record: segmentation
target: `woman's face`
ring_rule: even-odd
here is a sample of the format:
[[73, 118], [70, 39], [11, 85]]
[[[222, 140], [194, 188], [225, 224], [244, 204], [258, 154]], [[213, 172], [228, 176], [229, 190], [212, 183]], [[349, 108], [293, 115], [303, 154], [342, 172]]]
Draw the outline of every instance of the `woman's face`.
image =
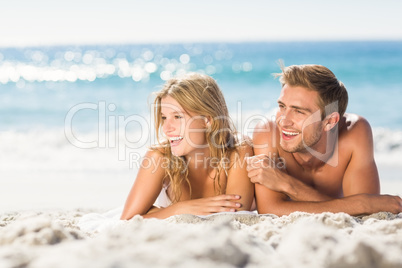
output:
[[169, 139], [172, 153], [177, 156], [187, 156], [196, 152], [205, 150], [208, 146], [205, 133], [206, 125], [205, 117], [193, 114], [188, 114], [176, 100], [169, 96], [167, 96], [161, 100], [161, 106], [162, 128], [164, 135]]

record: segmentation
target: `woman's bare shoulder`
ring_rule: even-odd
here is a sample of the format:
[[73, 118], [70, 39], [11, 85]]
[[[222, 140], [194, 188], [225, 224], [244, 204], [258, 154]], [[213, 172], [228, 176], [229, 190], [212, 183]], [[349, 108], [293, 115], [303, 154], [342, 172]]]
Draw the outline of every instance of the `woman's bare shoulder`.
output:
[[243, 138], [238, 144], [236, 147], [236, 149], [231, 152], [229, 156], [231, 162], [240, 161], [238, 160], [242, 161], [245, 157], [249, 157], [254, 155], [252, 141], [249, 137], [245, 136], [243, 136]]
[[165, 156], [167, 152], [167, 149], [165, 145], [161, 144], [155, 144], [148, 148], [146, 154], [148, 154], [156, 156]]
[[261, 144], [272, 143], [278, 135], [276, 135], [278, 130], [277, 129], [276, 123], [273, 121], [268, 120], [266, 121], [262, 121], [257, 124], [254, 128], [252, 137], [253, 143], [254, 144], [260, 145]]

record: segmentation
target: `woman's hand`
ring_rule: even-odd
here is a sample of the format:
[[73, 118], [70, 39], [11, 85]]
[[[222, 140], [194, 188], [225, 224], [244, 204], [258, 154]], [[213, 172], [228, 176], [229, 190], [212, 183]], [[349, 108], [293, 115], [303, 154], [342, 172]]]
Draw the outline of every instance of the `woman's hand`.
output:
[[174, 214], [177, 215], [182, 214], [205, 215], [221, 212], [236, 212], [239, 207], [240, 209], [241, 204], [235, 201], [241, 198], [239, 195], [225, 194], [219, 196], [204, 198], [189, 200], [176, 203], [171, 205], [171, 209], [174, 209]]

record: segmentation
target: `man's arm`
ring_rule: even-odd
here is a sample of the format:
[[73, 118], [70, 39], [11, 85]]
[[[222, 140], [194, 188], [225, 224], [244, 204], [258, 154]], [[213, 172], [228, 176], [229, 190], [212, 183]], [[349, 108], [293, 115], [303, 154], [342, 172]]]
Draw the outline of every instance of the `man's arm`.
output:
[[383, 211], [387, 211], [396, 214], [402, 212], [402, 201], [400, 197], [388, 195], [376, 195], [362, 194], [354, 195], [338, 199], [334, 199], [327, 201], [314, 202], [312, 201], [293, 201], [288, 199], [287, 196], [277, 192], [272, 191], [261, 185], [255, 185], [257, 207], [260, 214], [274, 214], [280, 216], [287, 215], [296, 211], [300, 211], [310, 213], [315, 213], [330, 212], [334, 213], [343, 212], [354, 216], [365, 215]]
[[[347, 197], [339, 199], [333, 199], [320, 193], [315, 189], [288, 175], [285, 180], [285, 183], [279, 181], [281, 177], [276, 175], [281, 174], [276, 171], [276, 173], [262, 175], [260, 180], [255, 187], [257, 205], [259, 213], [263, 214], [270, 213], [278, 215], [286, 215], [295, 211], [303, 211], [311, 213], [332, 212], [344, 212], [353, 215], [369, 214], [380, 211], [389, 211], [395, 213], [402, 211], [402, 203], [400, 198], [395, 196], [384, 196], [363, 194], [367, 189], [362, 186], [357, 187], [358, 182], [348, 180], [344, 187], [344, 192], [346, 186]], [[277, 155], [275, 135], [275, 127], [273, 122], [270, 123], [257, 125], [253, 138], [255, 154]], [[357, 169], [358, 165], [350, 165], [347, 176], [351, 178], [358, 173]], [[361, 189], [355, 193], [360, 195], [353, 195], [356, 189]], [[354, 155], [359, 157], [359, 154]]]
[[[255, 161], [263, 160], [268, 168], [259, 169], [259, 181], [254, 181], [251, 177], [251, 181], [255, 183], [255, 191], [257, 208], [259, 213], [264, 214], [286, 215], [296, 211], [304, 211], [305, 202], [296, 202], [293, 200], [300, 200], [321, 201], [330, 200], [331, 198], [319, 192], [313, 188], [294, 178], [287, 174], [285, 170], [278, 170], [280, 163], [279, 154], [277, 149], [279, 145], [278, 135], [275, 122], [270, 121], [258, 123], [254, 130], [253, 136], [254, 154], [257, 155], [254, 159], [248, 159], [248, 170], [256, 165]], [[288, 197], [292, 196], [293, 201]], [[269, 163], [268, 161], [274, 161]]]
[[344, 196], [348, 196], [362, 193], [375, 194], [380, 194], [380, 186], [379, 177], [374, 157], [374, 153], [372, 131], [370, 126], [366, 119], [359, 117], [353, 125], [346, 138], [345, 145], [346, 146], [352, 149], [351, 157], [343, 178], [343, 188]]
[[[248, 175], [251, 181], [252, 182], [264, 186], [273, 191], [282, 193], [289, 197], [294, 201], [324, 201], [331, 200], [332, 198], [322, 193], [288, 174], [285, 169], [280, 169], [283, 163], [277, 159], [273, 159], [269, 157], [272, 154], [261, 154], [247, 159], [248, 165]], [[258, 149], [254, 151], [260, 152]]]

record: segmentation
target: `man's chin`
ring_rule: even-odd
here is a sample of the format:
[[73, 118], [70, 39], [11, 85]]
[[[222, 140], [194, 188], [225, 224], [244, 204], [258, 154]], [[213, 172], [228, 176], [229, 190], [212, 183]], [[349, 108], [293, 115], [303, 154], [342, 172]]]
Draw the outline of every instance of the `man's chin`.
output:
[[301, 146], [292, 146], [289, 144], [285, 142], [281, 141], [280, 144], [281, 149], [286, 152], [289, 153], [294, 153], [298, 152], [302, 150], [303, 149], [299, 148]]

